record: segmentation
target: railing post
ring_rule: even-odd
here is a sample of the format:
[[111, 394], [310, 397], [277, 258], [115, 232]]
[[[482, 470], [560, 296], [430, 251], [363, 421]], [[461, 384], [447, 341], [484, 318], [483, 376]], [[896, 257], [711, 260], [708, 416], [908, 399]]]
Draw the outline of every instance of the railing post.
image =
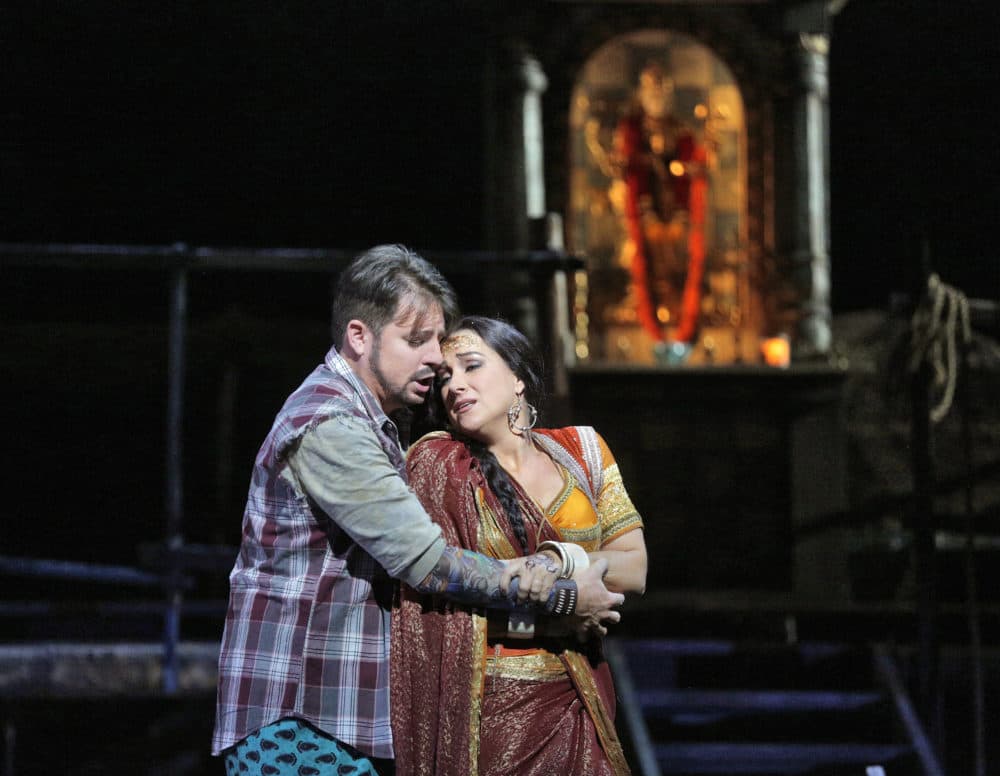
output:
[[[911, 467], [913, 482], [913, 498], [910, 517], [910, 527], [913, 531], [918, 641], [918, 700], [932, 743], [941, 755], [942, 728], [938, 654], [938, 567], [935, 540], [937, 526], [934, 511], [936, 483], [934, 440], [931, 416], [931, 367], [926, 358], [922, 358], [910, 377], [911, 423]], [[920, 283], [914, 296], [917, 305], [923, 304], [930, 274], [930, 256], [925, 243], [921, 258]]]
[[[179, 675], [177, 647], [179, 641], [182, 595], [178, 551], [183, 547], [183, 430], [187, 313], [187, 263], [181, 258], [171, 270], [168, 346], [166, 441], [166, 546], [168, 559], [163, 642], [163, 690], [167, 695], [178, 691]], [[179, 245], [174, 248], [180, 255], [187, 252], [187, 246]]]

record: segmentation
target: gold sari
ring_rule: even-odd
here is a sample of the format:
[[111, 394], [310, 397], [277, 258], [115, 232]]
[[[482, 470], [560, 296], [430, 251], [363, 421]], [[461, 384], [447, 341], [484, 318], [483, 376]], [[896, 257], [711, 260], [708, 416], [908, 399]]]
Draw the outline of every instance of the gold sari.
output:
[[[597, 638], [581, 645], [573, 635], [545, 636], [526, 641], [506, 639], [506, 617], [454, 605], [436, 598], [420, 595], [404, 586], [392, 620], [392, 712], [398, 776], [445, 774], [485, 776], [543, 774], [623, 776], [630, 773], [614, 728], [615, 701], [612, 681]], [[625, 493], [612, 454], [592, 428], [573, 428], [536, 432], [539, 444], [563, 470], [565, 488], [544, 511], [514, 483], [529, 534], [529, 553], [543, 540], [573, 541], [591, 552], [642, 523]], [[466, 446], [444, 434], [431, 434], [415, 443], [408, 456], [409, 483], [443, 531], [447, 542], [502, 559], [517, 557], [516, 541], [506, 516]], [[549, 626], [539, 617], [539, 632]]]

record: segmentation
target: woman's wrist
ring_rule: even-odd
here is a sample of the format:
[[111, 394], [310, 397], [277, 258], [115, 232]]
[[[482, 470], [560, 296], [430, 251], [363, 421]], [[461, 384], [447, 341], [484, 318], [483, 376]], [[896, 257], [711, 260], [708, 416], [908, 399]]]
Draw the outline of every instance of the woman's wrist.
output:
[[572, 578], [577, 571], [584, 570], [590, 566], [589, 556], [583, 547], [575, 543], [567, 542], [545, 541], [537, 547], [536, 552], [541, 553], [548, 551], [557, 555], [561, 564], [559, 576], [564, 579]]

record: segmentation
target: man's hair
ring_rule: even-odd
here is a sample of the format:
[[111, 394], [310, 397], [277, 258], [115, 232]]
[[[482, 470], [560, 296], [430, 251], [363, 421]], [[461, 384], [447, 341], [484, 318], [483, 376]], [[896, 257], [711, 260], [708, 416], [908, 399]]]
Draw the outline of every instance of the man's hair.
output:
[[378, 245], [358, 255], [343, 271], [337, 279], [332, 306], [331, 329], [334, 345], [340, 346], [349, 321], [355, 319], [362, 321], [377, 335], [394, 319], [402, 302], [412, 297], [416, 309], [425, 308], [434, 302], [440, 305], [447, 328], [458, 315], [456, 293], [438, 269], [415, 252], [401, 245]]

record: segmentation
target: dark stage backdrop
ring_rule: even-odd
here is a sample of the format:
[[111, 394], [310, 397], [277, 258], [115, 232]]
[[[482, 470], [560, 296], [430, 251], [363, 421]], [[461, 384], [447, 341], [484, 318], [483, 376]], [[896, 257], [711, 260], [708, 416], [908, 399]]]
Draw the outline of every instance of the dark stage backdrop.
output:
[[[401, 241], [425, 250], [484, 248], [485, 164], [483, 86], [500, 6], [447, 2], [235, 3], [126, 3], [91, 0], [0, 7], [0, 241], [326, 247], [352, 250], [383, 241]], [[995, 151], [997, 10], [993, 2], [853, 0], [836, 19], [830, 63], [833, 231], [833, 293], [836, 310], [884, 306], [891, 290], [908, 290], [923, 237], [945, 279], [979, 297], [1000, 298], [996, 242], [1000, 157]], [[3, 278], [0, 301], [6, 333], [3, 360], [6, 471], [27, 495], [7, 507], [8, 518], [33, 528], [7, 537], [4, 551], [123, 561], [140, 541], [161, 539], [167, 284], [163, 273], [17, 271]], [[186, 425], [188, 536], [193, 541], [234, 541], [251, 458], [282, 398], [320, 358], [327, 342], [326, 277], [235, 275], [191, 278], [192, 325]], [[234, 427], [219, 427], [219, 406], [229, 400]]]
[[[427, 248], [477, 248], [484, 242], [483, 77], [493, 36], [509, 6], [460, 2], [304, 2], [124, 3], [96, 0], [0, 6], [0, 240], [220, 244], [354, 248], [392, 239]], [[995, 298], [1000, 292], [996, 242], [1000, 157], [994, 150], [1000, 76], [995, 66], [1000, 13], [992, 0], [852, 0], [835, 19], [830, 67], [834, 303], [839, 310], [884, 305], [889, 291], [902, 286], [925, 237], [937, 266], [957, 284]], [[545, 9], [557, 18], [559, 3]]]
[[[512, 5], [555, 17], [571, 3], [518, 0], [477, 2], [433, 0], [168, 0], [37, 0], [0, 3], [0, 242], [61, 242], [357, 249], [387, 240], [427, 249], [482, 249], [487, 231], [483, 91], [494, 34]], [[979, 297], [999, 298], [1000, 154], [996, 152], [999, 4], [994, 0], [851, 0], [835, 21], [831, 58], [832, 289], [835, 311], [884, 306], [892, 289], [909, 290], [923, 237], [945, 279]], [[140, 544], [163, 540], [167, 282], [163, 272], [4, 271], [0, 291], [0, 408], [5, 496], [0, 554], [135, 565]], [[253, 456], [283, 398], [321, 357], [328, 341], [326, 277], [270, 273], [194, 274], [189, 280], [191, 319], [185, 424], [185, 538], [190, 542], [235, 544]], [[217, 773], [206, 754], [212, 700], [200, 697], [189, 703], [23, 703], [16, 707], [19, 764], [25, 773], [65, 771], [70, 756], [76, 772]], [[159, 637], [162, 620], [66, 613], [79, 600], [156, 598], [159, 591], [7, 577], [2, 599], [64, 601], [60, 618], [4, 623], [4, 639]], [[222, 617], [213, 613], [183, 618], [183, 637], [218, 640]], [[224, 597], [226, 573], [201, 574], [194, 596]]]
[[352, 247], [390, 240], [431, 247], [476, 246], [481, 234], [482, 117], [480, 88], [489, 33], [484, 15], [474, 7], [450, 3], [131, 3], [100, 1], [42, 3], [0, 12], [3, 57], [0, 125], [0, 239], [8, 241], [67, 241]]
[[926, 243], [933, 265], [947, 281], [975, 297], [1000, 300], [1000, 248], [996, 226], [1000, 223], [1000, 155], [991, 149], [1000, 115], [996, 95], [1000, 94], [1000, 72], [990, 64], [999, 55], [1000, 5], [989, 0], [913, 0], [852, 0], [835, 19], [830, 61], [833, 300], [835, 310], [884, 307], [888, 291], [911, 292], [916, 261]]

